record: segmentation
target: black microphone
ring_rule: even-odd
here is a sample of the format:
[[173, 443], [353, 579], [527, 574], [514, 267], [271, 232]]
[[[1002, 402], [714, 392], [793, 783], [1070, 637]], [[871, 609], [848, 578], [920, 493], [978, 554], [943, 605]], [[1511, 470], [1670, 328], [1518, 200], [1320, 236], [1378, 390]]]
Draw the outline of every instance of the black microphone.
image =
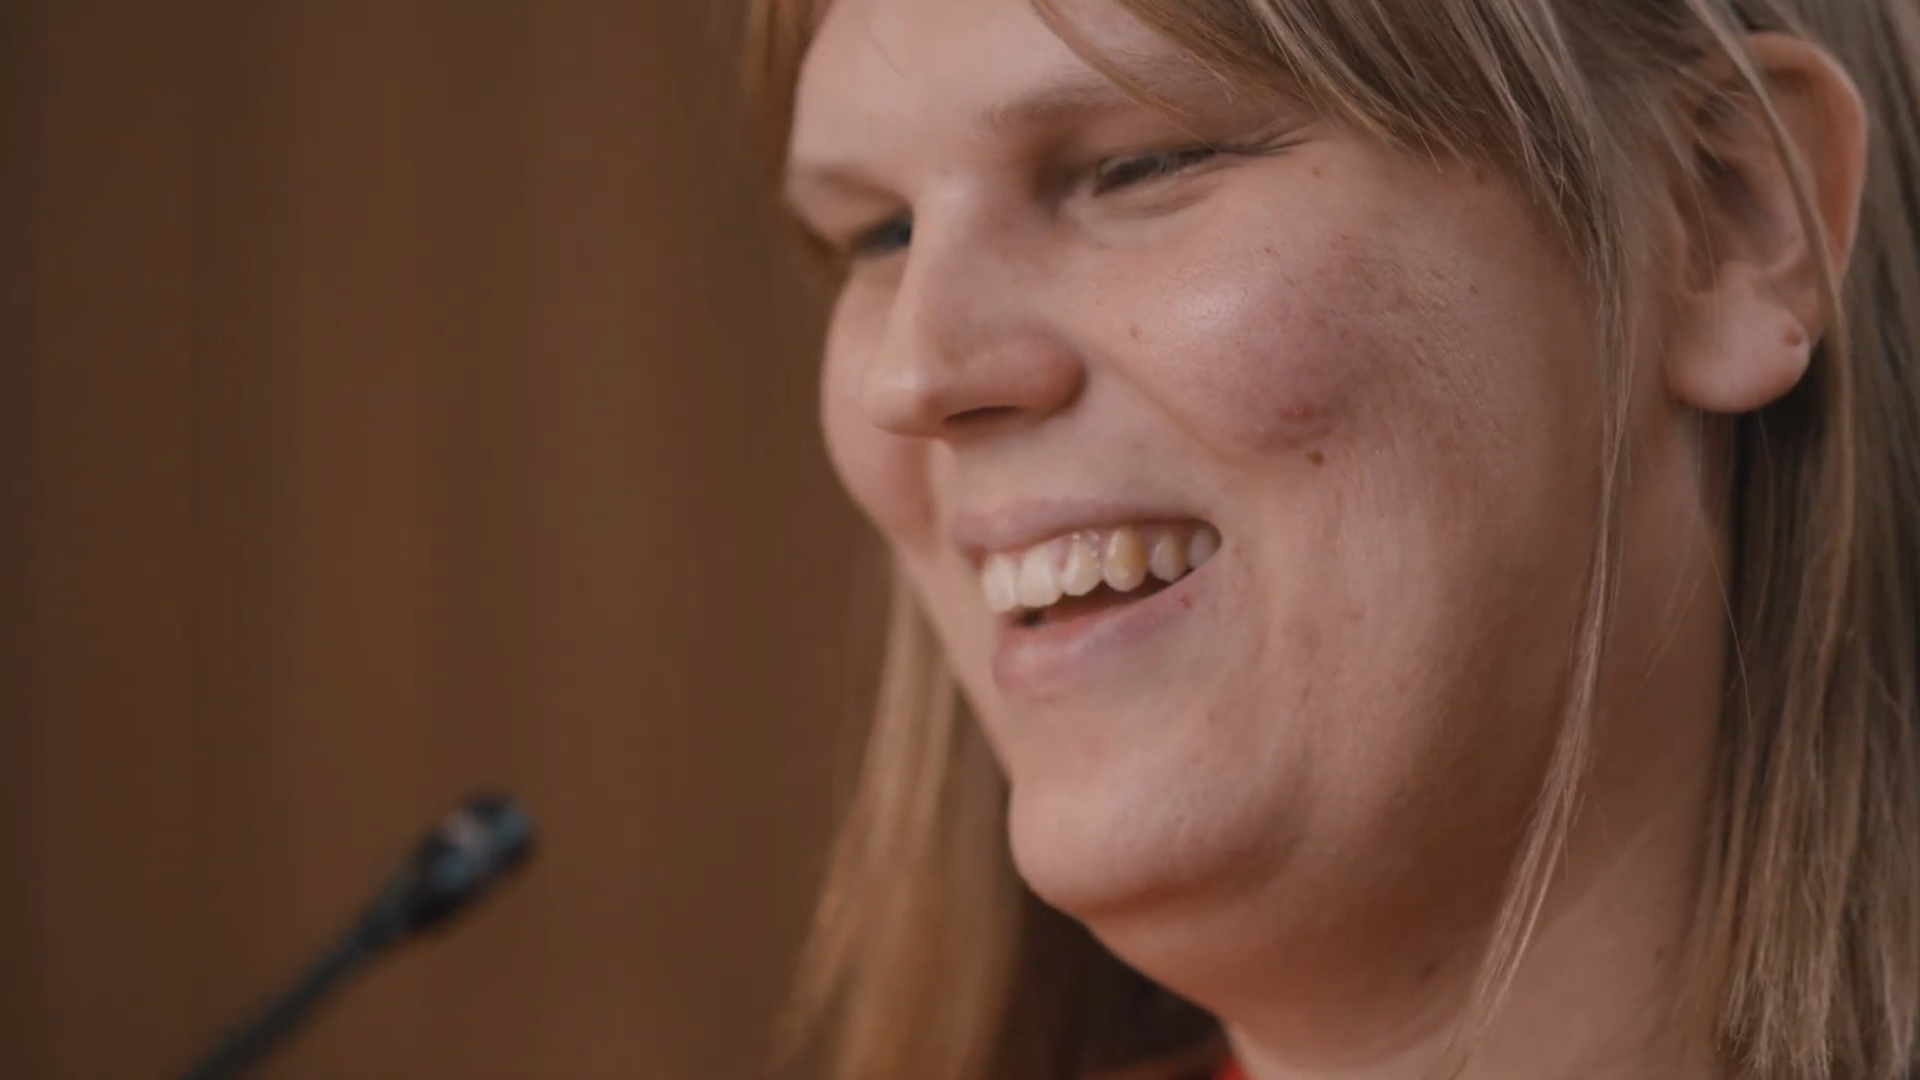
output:
[[481, 895], [529, 855], [533, 838], [532, 821], [510, 797], [484, 794], [468, 800], [424, 837], [350, 928], [307, 967], [295, 983], [227, 1037], [182, 1076], [182, 1080], [233, 1080], [286, 1035], [328, 991], [362, 964], [415, 933], [442, 923]]

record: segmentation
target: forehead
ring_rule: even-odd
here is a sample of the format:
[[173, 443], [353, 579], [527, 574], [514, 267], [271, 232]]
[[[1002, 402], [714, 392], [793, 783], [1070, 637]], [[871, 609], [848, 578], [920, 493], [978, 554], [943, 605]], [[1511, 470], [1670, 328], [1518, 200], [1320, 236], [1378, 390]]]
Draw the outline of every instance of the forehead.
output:
[[[949, 130], [983, 136], [1016, 126], [1023, 113], [1121, 94], [1055, 34], [1028, 0], [835, 0], [826, 10], [803, 64], [796, 93], [791, 155], [795, 163], [838, 161], [899, 135], [928, 136]], [[1083, 41], [1152, 84], [1175, 81], [1178, 68], [1199, 76], [1168, 45], [1114, 5], [1095, 0], [1072, 0], [1054, 5]]]
[[1029, 0], [834, 0], [822, 13], [801, 76], [802, 92], [857, 80], [867, 90], [909, 91], [922, 82], [992, 82], [1040, 66], [1071, 61], [1072, 53], [1048, 28]]

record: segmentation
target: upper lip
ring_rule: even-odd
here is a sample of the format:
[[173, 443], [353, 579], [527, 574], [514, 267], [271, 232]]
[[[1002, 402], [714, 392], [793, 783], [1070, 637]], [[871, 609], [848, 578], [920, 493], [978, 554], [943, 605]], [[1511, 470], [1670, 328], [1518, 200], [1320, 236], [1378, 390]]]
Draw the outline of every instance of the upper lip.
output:
[[1203, 519], [1190, 508], [1170, 503], [1106, 501], [1080, 498], [1031, 499], [1005, 504], [991, 510], [957, 513], [949, 522], [948, 537], [958, 550], [978, 567], [992, 554], [1017, 551], [1070, 533], [1144, 523]]

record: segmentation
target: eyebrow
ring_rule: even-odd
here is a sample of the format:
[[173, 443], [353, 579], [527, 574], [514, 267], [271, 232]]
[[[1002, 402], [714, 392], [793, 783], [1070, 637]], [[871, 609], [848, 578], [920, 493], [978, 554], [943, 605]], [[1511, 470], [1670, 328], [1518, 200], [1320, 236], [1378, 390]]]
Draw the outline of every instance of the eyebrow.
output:
[[[1056, 128], [1089, 116], [1150, 107], [1156, 102], [1174, 108], [1200, 94], [1222, 95], [1229, 92], [1224, 81], [1181, 57], [1135, 56], [1118, 58], [1114, 66], [1134, 86], [1134, 92], [1097, 71], [1083, 69], [1037, 85], [1009, 101], [998, 103], [984, 110], [976, 122], [980, 130], [996, 137], [1008, 137], [1037, 129]], [[789, 166], [783, 176], [783, 195], [790, 206], [801, 191], [835, 191], [858, 195], [884, 194], [879, 184], [873, 182], [856, 166], [824, 161]]]
[[1163, 107], [1175, 110], [1199, 97], [1228, 93], [1227, 85], [1218, 77], [1184, 58], [1138, 54], [1114, 58], [1113, 68], [1131, 85], [1133, 90], [1098, 71], [1081, 70], [1040, 85], [1012, 101], [989, 107], [982, 120], [983, 129], [1001, 135], [1052, 125], [1087, 114], [1126, 108]]
[[1094, 114], [1139, 107], [1143, 104], [1107, 79], [1077, 74], [1041, 86], [1013, 100], [994, 105], [985, 111], [977, 126], [995, 136], [1015, 135], [1032, 129], [1058, 126], [1066, 121]]

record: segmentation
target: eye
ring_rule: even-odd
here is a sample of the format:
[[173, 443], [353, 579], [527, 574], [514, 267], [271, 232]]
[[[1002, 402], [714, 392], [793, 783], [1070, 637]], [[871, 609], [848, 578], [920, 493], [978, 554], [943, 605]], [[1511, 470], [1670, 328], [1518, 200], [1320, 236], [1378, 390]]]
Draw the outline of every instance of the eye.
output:
[[855, 235], [846, 246], [845, 254], [851, 259], [873, 259], [882, 258], [906, 249], [910, 244], [913, 231], [913, 221], [911, 215], [903, 212], [885, 220]]
[[1097, 166], [1092, 177], [1093, 194], [1104, 194], [1180, 174], [1219, 156], [1224, 150], [1215, 146], [1193, 146], [1175, 150], [1144, 153], [1106, 160]]

